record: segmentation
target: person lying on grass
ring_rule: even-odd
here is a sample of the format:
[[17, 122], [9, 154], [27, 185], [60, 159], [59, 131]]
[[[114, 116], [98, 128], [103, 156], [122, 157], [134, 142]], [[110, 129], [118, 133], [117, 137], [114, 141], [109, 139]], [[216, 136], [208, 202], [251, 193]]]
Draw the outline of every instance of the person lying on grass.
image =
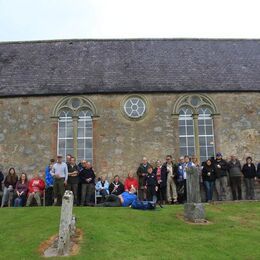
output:
[[106, 196], [105, 202], [100, 204], [95, 205], [98, 207], [126, 207], [130, 206], [137, 197], [136, 192], [136, 190], [133, 185], [130, 189], [130, 191], [126, 191], [121, 194], [117, 196], [113, 194]]

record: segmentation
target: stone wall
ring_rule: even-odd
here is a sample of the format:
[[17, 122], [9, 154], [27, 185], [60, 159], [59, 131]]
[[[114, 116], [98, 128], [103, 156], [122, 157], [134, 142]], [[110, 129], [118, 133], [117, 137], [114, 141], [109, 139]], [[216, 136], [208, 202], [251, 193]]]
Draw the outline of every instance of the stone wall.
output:
[[[99, 117], [94, 122], [94, 167], [98, 175], [106, 174], [110, 177], [117, 174], [125, 177], [130, 170], [135, 172], [141, 158], [145, 155], [152, 161], [159, 159], [163, 160], [166, 154], [171, 154], [175, 157], [179, 156], [178, 151], [178, 121], [172, 117], [174, 103], [183, 94], [165, 94], [156, 93], [152, 94], [143, 94], [148, 102], [148, 110], [145, 117], [140, 120], [130, 120], [124, 116], [120, 107], [125, 94], [95, 95], [84, 95], [96, 105]], [[51, 118], [56, 103], [63, 97], [59, 96], [47, 96], [45, 97], [8, 98], [0, 98], [0, 109], [1, 113], [0, 122], [0, 150], [1, 158], [0, 163], [6, 172], [9, 167], [14, 166], [18, 172], [24, 171], [31, 175], [34, 170], [44, 169], [48, 162], [56, 154], [56, 136], [55, 119]], [[240, 159], [244, 160], [247, 155], [252, 155], [255, 161], [260, 161], [260, 138], [259, 134], [260, 124], [260, 93], [212, 93], [208, 95], [214, 102], [220, 114], [218, 123], [215, 127], [215, 131], [218, 135], [219, 145], [222, 153], [227, 156], [234, 152]]]

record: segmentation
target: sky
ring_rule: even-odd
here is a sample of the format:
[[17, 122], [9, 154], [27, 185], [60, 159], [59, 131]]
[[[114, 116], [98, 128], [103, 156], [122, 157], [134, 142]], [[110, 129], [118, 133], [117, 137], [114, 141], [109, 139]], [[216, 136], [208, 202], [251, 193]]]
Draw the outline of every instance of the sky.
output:
[[17, 41], [40, 40], [68, 39], [139, 38], [255, 38], [260, 39], [260, 0], [235, 1], [233, 0], [0, 0], [0, 41]]

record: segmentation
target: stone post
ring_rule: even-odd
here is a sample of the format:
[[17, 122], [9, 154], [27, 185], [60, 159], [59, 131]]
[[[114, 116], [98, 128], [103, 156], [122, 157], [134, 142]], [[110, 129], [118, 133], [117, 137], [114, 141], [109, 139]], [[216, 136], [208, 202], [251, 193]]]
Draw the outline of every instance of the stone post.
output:
[[72, 214], [74, 197], [72, 191], [66, 191], [63, 197], [62, 202], [61, 214], [59, 231], [58, 246], [58, 255], [62, 256], [63, 255], [67, 255], [69, 254], [70, 246], [71, 224], [72, 220]]
[[187, 203], [184, 204], [184, 215], [185, 219], [196, 223], [204, 222], [205, 220], [205, 213], [204, 206], [201, 202], [200, 192], [199, 173], [197, 168], [195, 167], [191, 167], [187, 169], [187, 178], [186, 182], [187, 188]]
[[220, 123], [221, 119], [221, 118], [219, 114], [216, 114], [212, 115], [213, 122], [214, 136], [215, 146], [215, 150], [216, 152], [220, 152], [222, 151], [221, 146], [221, 141], [220, 136], [221, 138], [221, 134], [220, 130], [221, 130], [220, 126], [221, 122]]

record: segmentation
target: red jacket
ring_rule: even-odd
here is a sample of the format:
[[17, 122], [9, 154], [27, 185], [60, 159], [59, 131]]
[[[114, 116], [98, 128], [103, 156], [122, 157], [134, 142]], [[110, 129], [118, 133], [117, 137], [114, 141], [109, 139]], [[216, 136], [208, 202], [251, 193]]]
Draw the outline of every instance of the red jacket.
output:
[[41, 179], [36, 179], [34, 178], [30, 180], [29, 183], [29, 190], [28, 194], [30, 194], [30, 193], [39, 191], [42, 195], [44, 188], [45, 190], [45, 184], [43, 180]]
[[138, 183], [137, 179], [133, 178], [128, 178], [130, 177], [126, 178], [124, 185], [125, 191], [127, 190], [129, 191], [131, 187], [132, 184], [135, 188], [136, 189], [138, 189]]

